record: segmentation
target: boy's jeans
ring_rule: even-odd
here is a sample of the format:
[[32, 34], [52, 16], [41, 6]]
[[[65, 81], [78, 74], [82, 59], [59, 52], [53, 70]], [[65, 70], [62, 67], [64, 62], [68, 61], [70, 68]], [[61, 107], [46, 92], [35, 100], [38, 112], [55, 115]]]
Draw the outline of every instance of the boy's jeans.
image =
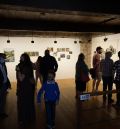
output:
[[46, 115], [47, 120], [46, 118], [47, 122], [46, 120], [47, 123], [47, 126], [51, 128], [52, 127], [55, 125], [55, 112], [56, 104], [57, 103], [48, 101], [46, 103], [45, 101]]

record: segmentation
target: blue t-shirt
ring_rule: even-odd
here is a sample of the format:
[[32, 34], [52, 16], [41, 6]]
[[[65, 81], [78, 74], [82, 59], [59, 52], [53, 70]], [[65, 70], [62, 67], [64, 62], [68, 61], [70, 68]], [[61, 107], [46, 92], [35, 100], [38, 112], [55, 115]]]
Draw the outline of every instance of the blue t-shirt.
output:
[[41, 97], [42, 93], [44, 93], [44, 97], [45, 101], [57, 102], [55, 101], [59, 100], [60, 93], [58, 85], [55, 81], [48, 81], [46, 82], [42, 85], [42, 87], [39, 91], [37, 97], [37, 102], [40, 102], [41, 101]]

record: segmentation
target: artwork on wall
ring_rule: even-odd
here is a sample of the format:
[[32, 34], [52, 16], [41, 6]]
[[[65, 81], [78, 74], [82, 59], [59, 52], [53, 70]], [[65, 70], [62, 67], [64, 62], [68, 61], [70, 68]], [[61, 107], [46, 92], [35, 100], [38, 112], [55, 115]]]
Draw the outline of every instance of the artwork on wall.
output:
[[60, 54], [61, 59], [62, 58], [65, 58], [65, 54]]
[[4, 50], [4, 54], [6, 54], [6, 62], [14, 62], [15, 60], [14, 50], [11, 48], [7, 48], [5, 49]]
[[106, 51], [111, 51], [113, 53], [111, 54], [116, 54], [116, 49], [111, 45], [110, 44], [109, 48], [106, 49]]
[[69, 51], [69, 54], [72, 54], [72, 51]]
[[62, 48], [57, 48], [57, 52], [62, 52]]
[[66, 48], [66, 52], [69, 52], [70, 49], [68, 48]]
[[61, 58], [58, 58], [58, 61], [61, 61]]
[[62, 52], [65, 52], [65, 48], [62, 48]]
[[32, 52], [24, 52], [26, 53], [30, 56], [39, 56], [39, 52], [34, 52], [30, 51]]
[[111, 44], [105, 51], [102, 47], [102, 50], [101, 59], [105, 59], [105, 53], [109, 51], [113, 54], [111, 55], [116, 54], [116, 50]]
[[70, 55], [66, 55], [68, 56], [65, 58], [70, 59]]
[[[61, 61], [61, 58], [69, 59], [72, 57], [69, 55], [74, 53], [71, 51], [70, 52], [70, 48], [56, 48], [56, 51], [55, 48], [51, 47], [47, 47], [47, 48], [50, 52], [54, 52], [52, 53], [55, 58], [59, 57], [58, 58], [58, 61]], [[66, 57], [67, 58], [65, 58], [65, 57]]]
[[48, 47], [47, 49], [51, 52], [55, 51], [54, 50], [53, 47]]

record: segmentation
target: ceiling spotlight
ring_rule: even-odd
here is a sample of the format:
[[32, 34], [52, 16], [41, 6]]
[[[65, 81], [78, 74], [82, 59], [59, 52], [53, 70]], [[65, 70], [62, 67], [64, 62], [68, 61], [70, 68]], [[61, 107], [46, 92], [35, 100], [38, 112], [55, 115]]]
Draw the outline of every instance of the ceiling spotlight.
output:
[[80, 43], [82, 43], [81, 39], [79, 42]]
[[77, 41], [75, 39], [74, 43], [77, 44]]
[[31, 43], [34, 43], [34, 40], [32, 40]]
[[104, 39], [104, 43], [105, 42], [109, 39], [105, 37]]
[[91, 42], [91, 39], [89, 39], [88, 42]]
[[55, 39], [54, 43], [56, 44], [57, 42]]
[[8, 38], [7, 43], [10, 43], [10, 40]]

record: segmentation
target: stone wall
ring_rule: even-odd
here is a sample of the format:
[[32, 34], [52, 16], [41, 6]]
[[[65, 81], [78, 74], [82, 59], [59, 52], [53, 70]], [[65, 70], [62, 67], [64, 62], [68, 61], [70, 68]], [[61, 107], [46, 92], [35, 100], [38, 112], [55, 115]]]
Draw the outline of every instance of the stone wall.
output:
[[84, 53], [85, 57], [85, 61], [89, 67], [90, 69], [91, 65], [91, 57], [92, 59], [91, 55], [92, 43], [83, 43], [81, 44], [80, 45], [80, 52]]

